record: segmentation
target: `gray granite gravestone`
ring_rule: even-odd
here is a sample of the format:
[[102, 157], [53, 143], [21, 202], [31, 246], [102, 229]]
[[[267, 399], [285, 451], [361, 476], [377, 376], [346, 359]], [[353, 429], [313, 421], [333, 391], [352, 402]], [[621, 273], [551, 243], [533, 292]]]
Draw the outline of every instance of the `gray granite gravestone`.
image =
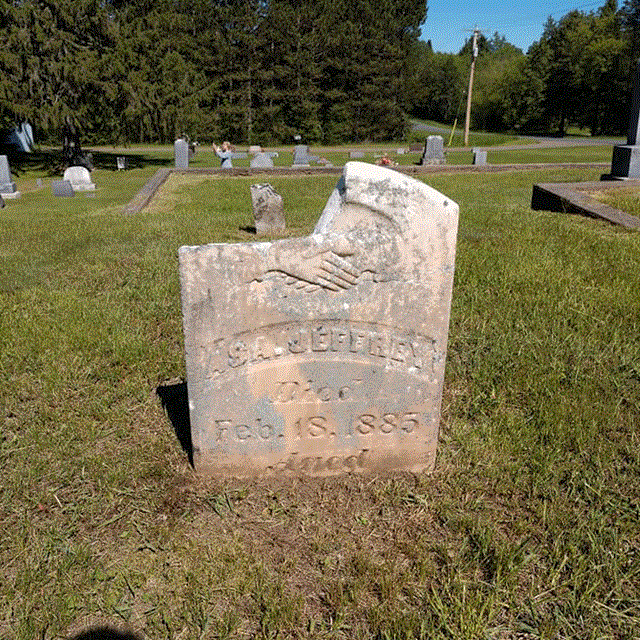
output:
[[262, 152], [262, 147], [259, 145], [250, 145], [248, 151], [248, 153], [254, 155]]
[[403, 469], [417, 472], [433, 470], [437, 445], [454, 267], [459, 206], [424, 183], [387, 168], [349, 161], [311, 236], [277, 241], [180, 247], [179, 256], [191, 431], [195, 466], [199, 473], [226, 476], [334, 475], [343, 473]]
[[420, 163], [421, 165], [444, 164], [446, 161], [444, 154], [443, 137], [434, 135], [428, 137], [425, 143], [423, 154]]
[[294, 148], [294, 156], [292, 166], [309, 166], [308, 153], [308, 145], [296, 145]]
[[283, 199], [281, 195], [276, 192], [272, 185], [268, 184], [254, 184], [250, 186], [256, 232], [258, 234], [278, 233], [285, 230], [285, 220], [283, 208]]
[[174, 145], [174, 149], [175, 169], [188, 169], [189, 163], [189, 146], [187, 141], [183, 138], [175, 139]]
[[294, 148], [294, 156], [292, 166], [299, 166], [303, 167], [305, 166], [309, 166], [311, 162], [316, 162], [319, 160], [319, 156], [309, 154], [309, 149], [308, 145], [296, 145]]
[[479, 166], [483, 166], [487, 164], [487, 151], [476, 148], [473, 148], [473, 165]]
[[633, 85], [632, 100], [627, 138], [627, 145], [614, 145], [612, 160], [611, 173], [602, 177], [605, 179], [640, 179], [640, 146], [638, 143], [640, 140], [640, 61], [636, 67]]
[[16, 184], [12, 179], [7, 156], [5, 155], [0, 155], [0, 193], [5, 199], [18, 198], [22, 194], [17, 189]]
[[53, 180], [51, 183], [53, 195], [57, 197], [73, 197], [75, 194], [74, 190], [70, 181], [66, 180]]
[[274, 168], [274, 163], [272, 158], [269, 154], [260, 152], [254, 155], [254, 156], [250, 161], [250, 168]]
[[350, 151], [349, 154], [349, 158], [352, 159], [359, 159], [364, 158], [364, 152], [360, 151]]

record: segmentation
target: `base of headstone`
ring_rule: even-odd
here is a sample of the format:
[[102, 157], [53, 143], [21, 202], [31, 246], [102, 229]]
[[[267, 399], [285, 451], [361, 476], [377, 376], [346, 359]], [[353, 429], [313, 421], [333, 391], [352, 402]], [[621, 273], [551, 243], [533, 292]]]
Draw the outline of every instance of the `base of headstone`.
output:
[[611, 168], [611, 174], [612, 179], [622, 178], [635, 179], [640, 178], [640, 145], [616, 145], [613, 149], [612, 163]]
[[9, 183], [1, 184], [0, 187], [0, 193], [4, 196], [9, 196], [10, 198], [10, 194], [17, 192], [17, 187], [15, 183], [16, 182], [7, 182]]

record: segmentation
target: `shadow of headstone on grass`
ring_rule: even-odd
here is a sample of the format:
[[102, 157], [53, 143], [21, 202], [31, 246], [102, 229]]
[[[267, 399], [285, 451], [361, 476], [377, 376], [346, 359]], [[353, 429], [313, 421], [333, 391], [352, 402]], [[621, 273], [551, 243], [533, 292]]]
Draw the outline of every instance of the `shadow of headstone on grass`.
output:
[[193, 466], [193, 447], [192, 443], [188, 399], [187, 382], [182, 382], [173, 384], [161, 385], [156, 388], [156, 393], [160, 399], [163, 407], [174, 429], [177, 438], [188, 457], [190, 465]]
[[142, 640], [139, 635], [129, 632], [120, 631], [114, 628], [106, 626], [99, 627], [95, 627], [82, 632], [79, 634], [69, 639], [71, 640]]

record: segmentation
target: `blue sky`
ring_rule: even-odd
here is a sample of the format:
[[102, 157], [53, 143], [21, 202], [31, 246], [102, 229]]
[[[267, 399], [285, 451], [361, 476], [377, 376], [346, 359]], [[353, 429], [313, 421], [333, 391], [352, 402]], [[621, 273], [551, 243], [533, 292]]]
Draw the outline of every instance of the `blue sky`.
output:
[[507, 41], [522, 49], [524, 54], [533, 42], [540, 39], [544, 24], [550, 15], [556, 20], [576, 8], [586, 13], [598, 10], [606, 1], [572, 0], [520, 0], [519, 2], [499, 0], [470, 0], [466, 2], [458, 0], [428, 0], [428, 9], [427, 18], [422, 28], [422, 40], [432, 40], [434, 51], [449, 53], [457, 53], [476, 26], [489, 38], [497, 31], [506, 36]]

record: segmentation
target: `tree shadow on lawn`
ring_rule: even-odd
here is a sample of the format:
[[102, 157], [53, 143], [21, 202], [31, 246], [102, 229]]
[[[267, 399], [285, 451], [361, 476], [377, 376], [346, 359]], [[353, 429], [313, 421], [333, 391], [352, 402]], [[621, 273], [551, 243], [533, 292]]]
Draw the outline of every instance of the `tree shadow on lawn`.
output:
[[156, 388], [156, 393], [160, 399], [163, 407], [174, 429], [177, 438], [188, 457], [189, 463], [193, 468], [193, 448], [191, 434], [191, 429], [189, 412], [187, 382], [178, 383], [161, 385]]
[[[7, 155], [10, 167], [12, 173], [18, 176], [27, 171], [43, 171], [50, 176], [62, 175], [66, 166], [61, 149], [52, 149], [36, 151], [29, 153], [17, 152], [14, 147], [8, 147], [0, 145], [0, 155]], [[153, 158], [140, 153], [121, 153], [85, 150], [86, 153], [92, 153], [94, 169], [117, 171], [117, 157], [124, 155], [127, 159], [128, 169], [137, 169], [152, 166], [160, 167], [173, 165], [173, 158]]]

